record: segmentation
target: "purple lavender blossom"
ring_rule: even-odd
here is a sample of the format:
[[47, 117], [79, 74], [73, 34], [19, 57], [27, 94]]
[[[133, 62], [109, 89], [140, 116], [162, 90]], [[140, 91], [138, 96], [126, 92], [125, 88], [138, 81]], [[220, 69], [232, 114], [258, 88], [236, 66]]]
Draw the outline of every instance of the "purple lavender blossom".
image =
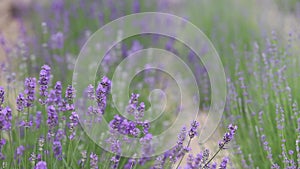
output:
[[24, 87], [25, 85], [25, 90], [24, 92], [26, 96], [25, 100], [26, 104], [25, 102], [25, 107], [32, 107], [33, 105], [33, 103], [35, 99], [35, 95], [36, 79], [34, 78], [26, 78], [25, 80]]
[[2, 150], [5, 144], [6, 144], [6, 140], [5, 139], [1, 139], [0, 142], [0, 159], [3, 160], [5, 159], [5, 156], [2, 152]]
[[20, 93], [17, 98], [16, 101], [17, 107], [17, 111], [22, 112], [24, 110], [25, 102], [25, 98], [23, 94], [24, 93]]
[[52, 104], [51, 106], [48, 106], [47, 111], [48, 115], [47, 124], [48, 124], [50, 129], [51, 129], [58, 125], [58, 116], [55, 108]]
[[237, 129], [237, 126], [235, 125], [230, 124], [228, 127], [228, 132], [225, 133], [223, 137], [223, 141], [222, 139], [219, 143], [219, 148], [222, 149], [224, 148], [224, 145], [229, 143], [233, 138]]
[[[130, 114], [135, 115], [135, 117], [139, 119], [139, 117], [138, 112], [136, 112], [138, 108], [138, 102], [139, 94], [132, 93], [127, 107], [126, 108], [127, 113]], [[142, 112], [143, 107], [140, 107], [140, 108]], [[143, 106], [143, 105], [144, 104], [140, 105]]]
[[90, 169], [98, 169], [98, 158], [97, 154], [96, 154], [92, 152], [90, 155]]
[[69, 137], [70, 140], [74, 139], [75, 135], [76, 135], [76, 131], [74, 131], [74, 128], [78, 125], [79, 121], [79, 117], [77, 113], [76, 112], [72, 112], [71, 116], [69, 117], [70, 121], [70, 124], [69, 122], [68, 126], [71, 132], [71, 135]]
[[88, 84], [87, 92], [88, 98], [92, 100], [95, 98], [95, 93], [94, 86], [90, 84], [89, 86]]
[[168, 157], [172, 163], [176, 163], [177, 160], [183, 156], [185, 152], [185, 148], [186, 148], [188, 147], [184, 147], [183, 143], [186, 138], [187, 132], [186, 127], [183, 127], [178, 135], [178, 138], [177, 143], [172, 149], [165, 153], [169, 156]]
[[226, 156], [225, 159], [224, 157], [219, 167], [219, 169], [226, 169], [227, 168], [227, 164], [229, 160]]
[[111, 86], [111, 82], [107, 77], [103, 77], [101, 82], [99, 84], [96, 90], [96, 98], [98, 106], [99, 112], [103, 115], [106, 108], [106, 104], [107, 96], [110, 91]]
[[[40, 89], [39, 87], [41, 97], [46, 97], [48, 94], [48, 87], [50, 80], [51, 72], [51, 68], [47, 65], [43, 65], [41, 69], [38, 84], [39, 82], [40, 87]], [[42, 103], [44, 103], [44, 101], [42, 99], [38, 100]]]
[[75, 97], [76, 96], [75, 93], [75, 89], [70, 85], [69, 84], [66, 90], [65, 96], [68, 101], [72, 101]]
[[195, 121], [194, 120], [191, 124], [191, 127], [188, 134], [189, 134], [190, 139], [194, 138], [194, 136], [198, 134], [197, 129], [199, 125], [199, 122]]
[[12, 110], [8, 107], [5, 108], [0, 111], [0, 131], [3, 130], [10, 130], [11, 128], [12, 114]]
[[120, 156], [118, 155], [116, 155], [112, 157], [111, 160], [112, 163], [111, 166], [112, 169], [117, 169], [119, 164], [120, 158]]
[[56, 33], [51, 35], [51, 43], [52, 49], [62, 49], [64, 45], [64, 34], [62, 32], [58, 32]]
[[24, 150], [25, 152], [25, 147], [22, 145], [18, 147], [17, 148], [15, 152], [14, 157], [18, 162], [19, 163], [23, 154]]
[[44, 161], [40, 161], [35, 165], [34, 169], [47, 169], [47, 163]]
[[37, 129], [39, 129], [41, 125], [42, 121], [42, 114], [39, 110], [36, 114], [35, 125]]
[[129, 159], [127, 163], [124, 165], [124, 169], [132, 169], [135, 164], [136, 164], [136, 160], [134, 159]]
[[62, 85], [60, 81], [57, 81], [54, 87], [54, 91], [56, 92], [54, 92], [56, 97], [56, 101], [55, 99], [56, 104], [59, 104], [61, 102], [62, 96]]
[[5, 92], [4, 88], [0, 86], [0, 111], [1, 111], [3, 103], [4, 103], [4, 96]]
[[58, 160], [60, 160], [62, 159], [62, 146], [60, 141], [54, 141], [53, 144], [53, 148], [52, 146], [54, 155]]

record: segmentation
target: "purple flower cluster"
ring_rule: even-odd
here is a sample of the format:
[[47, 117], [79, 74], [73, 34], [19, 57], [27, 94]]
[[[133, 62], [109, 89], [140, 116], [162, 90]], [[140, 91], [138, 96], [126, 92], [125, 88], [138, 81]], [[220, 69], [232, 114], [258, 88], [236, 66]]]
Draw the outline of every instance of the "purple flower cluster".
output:
[[6, 140], [5, 139], [1, 139], [0, 142], [0, 159], [3, 160], [5, 159], [5, 156], [2, 151], [3, 148], [6, 143]]
[[111, 87], [111, 82], [107, 77], [103, 77], [101, 82], [98, 85], [96, 91], [96, 99], [98, 106], [99, 113], [103, 115], [106, 108], [107, 97], [110, 91]]
[[97, 154], [96, 154], [92, 152], [91, 151], [90, 158], [90, 169], [98, 169], [98, 158]]
[[25, 89], [24, 92], [26, 96], [25, 99], [25, 107], [32, 107], [33, 105], [34, 100], [35, 102], [35, 92], [36, 82], [36, 78], [26, 78], [25, 81], [24, 85]]
[[76, 112], [72, 112], [71, 116], [69, 118], [70, 121], [68, 125], [69, 129], [71, 133], [71, 135], [69, 137], [70, 140], [74, 139], [75, 135], [76, 135], [76, 131], [73, 129], [78, 125], [79, 121], [79, 117], [77, 113]]
[[[46, 97], [48, 94], [48, 87], [50, 80], [51, 72], [51, 68], [47, 65], [43, 65], [41, 69], [40, 74], [39, 80], [38, 82], [40, 86], [39, 91], [40, 89], [40, 96], [42, 97]], [[42, 98], [38, 100], [42, 103], [44, 103], [44, 99], [43, 101]]]
[[12, 115], [12, 110], [8, 107], [5, 108], [0, 111], [0, 131], [3, 130], [9, 130], [11, 129]]
[[16, 101], [17, 107], [17, 111], [22, 112], [24, 110], [25, 102], [25, 98], [23, 94], [24, 93], [20, 93], [17, 98]]
[[136, 137], [138, 137], [139, 136], [141, 132], [139, 128], [138, 128], [136, 123], [132, 121], [127, 120], [127, 119], [122, 117], [118, 115], [115, 115], [113, 120], [111, 122], [110, 120], [109, 126], [113, 129], [117, 131], [122, 134], [126, 135], [130, 135]]
[[52, 146], [54, 155], [58, 160], [62, 160], [62, 146], [60, 141], [54, 141], [53, 144], [53, 148]]
[[40, 161], [35, 165], [34, 169], [47, 169], [47, 163], [44, 161]]
[[56, 110], [54, 106], [52, 105], [50, 106], [48, 106], [47, 111], [48, 114], [47, 123], [50, 129], [52, 129], [58, 125], [58, 115]]
[[135, 121], [140, 122], [144, 116], [145, 109], [145, 105], [144, 102], [141, 102], [139, 105], [138, 99], [140, 95], [138, 94], [133, 93], [132, 92], [131, 97], [127, 106], [126, 110], [128, 114], [134, 115]]
[[0, 111], [2, 108], [2, 106], [4, 102], [4, 96], [5, 92], [3, 87], [0, 86]]
[[197, 129], [199, 125], [199, 122], [195, 121], [194, 120], [191, 124], [191, 127], [188, 134], [189, 134], [189, 136], [191, 139], [195, 137], [194, 136], [198, 134]]
[[233, 138], [237, 129], [237, 126], [235, 125], [230, 124], [228, 127], [228, 132], [225, 133], [222, 140], [219, 142], [219, 148], [222, 149], [223, 149], [225, 145], [229, 143]]

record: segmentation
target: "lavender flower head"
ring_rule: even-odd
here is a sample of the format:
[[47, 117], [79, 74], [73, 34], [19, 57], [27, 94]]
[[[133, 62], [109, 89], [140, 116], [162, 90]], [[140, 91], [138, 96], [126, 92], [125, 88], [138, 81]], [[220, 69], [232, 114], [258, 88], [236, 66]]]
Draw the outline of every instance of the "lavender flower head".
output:
[[[51, 72], [51, 68], [47, 65], [43, 65], [45, 66], [42, 66], [39, 77], [39, 81], [38, 82], [40, 86], [39, 90], [40, 92], [41, 97], [46, 97], [48, 93], [47, 90], [48, 90], [48, 86], [50, 81]], [[43, 100], [40, 100], [40, 102], [43, 102]]]
[[17, 111], [22, 112], [24, 110], [25, 102], [25, 98], [23, 94], [24, 93], [20, 93], [17, 98], [16, 101], [17, 107]]
[[96, 99], [98, 106], [98, 107], [100, 114], [104, 114], [104, 112], [106, 108], [106, 104], [107, 96], [110, 91], [111, 87], [111, 82], [107, 77], [103, 77], [101, 82], [98, 85], [96, 91]]
[[52, 104], [51, 106], [49, 106], [47, 110], [48, 114], [47, 124], [48, 124], [50, 129], [53, 128], [58, 125], [58, 116], [55, 108]]
[[2, 106], [4, 102], [4, 96], [5, 92], [4, 88], [0, 86], [0, 111], [2, 108]]
[[191, 124], [191, 127], [189, 131], [189, 136], [191, 140], [195, 135], [197, 135], [198, 134], [197, 129], [199, 125], [199, 122], [195, 121], [194, 120]]
[[53, 152], [55, 157], [59, 160], [63, 159], [62, 158], [62, 146], [60, 142], [61, 141], [54, 141], [53, 144]]
[[237, 129], [237, 126], [235, 125], [230, 124], [228, 127], [228, 132], [225, 133], [222, 140], [219, 142], [219, 148], [222, 149], [224, 148], [224, 145], [229, 143], [233, 138]]
[[97, 154], [96, 154], [92, 152], [90, 155], [90, 168], [93, 169], [98, 169], [98, 158]]
[[12, 114], [12, 110], [8, 107], [6, 107], [6, 108], [0, 111], [0, 131], [3, 130], [10, 130], [11, 128]]
[[67, 101], [72, 101], [72, 99], [74, 99], [76, 95], [75, 94], [75, 89], [70, 85], [69, 84], [66, 90], [65, 97], [69, 100]]
[[227, 164], [229, 160], [226, 156], [225, 159], [224, 157], [219, 167], [219, 169], [226, 169], [227, 168]]
[[47, 163], [44, 161], [40, 161], [35, 165], [34, 169], [47, 169]]
[[26, 78], [25, 80], [24, 87], [25, 85], [25, 90], [24, 92], [26, 96], [26, 102], [25, 106], [28, 107], [34, 106], [33, 105], [33, 103], [35, 99], [35, 95], [36, 79], [34, 78]]

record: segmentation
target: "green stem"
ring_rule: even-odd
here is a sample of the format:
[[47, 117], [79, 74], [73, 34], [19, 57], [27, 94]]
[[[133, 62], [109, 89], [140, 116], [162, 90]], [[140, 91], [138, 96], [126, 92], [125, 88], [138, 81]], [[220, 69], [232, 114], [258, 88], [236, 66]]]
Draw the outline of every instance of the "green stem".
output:
[[203, 168], [207, 167], [207, 166], [216, 156], [223, 148], [224, 146], [225, 145], [221, 146], [215, 154], [210, 158], [208, 162], [206, 162]]

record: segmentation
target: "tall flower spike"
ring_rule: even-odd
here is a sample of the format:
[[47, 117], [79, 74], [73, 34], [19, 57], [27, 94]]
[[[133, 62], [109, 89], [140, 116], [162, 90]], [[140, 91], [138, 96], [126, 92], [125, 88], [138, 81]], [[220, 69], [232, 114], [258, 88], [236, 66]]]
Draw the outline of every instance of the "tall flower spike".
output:
[[44, 161], [40, 161], [35, 165], [34, 169], [47, 169], [47, 163]]
[[73, 98], [75, 98], [75, 89], [70, 85], [69, 84], [66, 90], [65, 96], [68, 101], [72, 101]]
[[43, 104], [46, 102], [42, 99], [48, 95], [48, 87], [50, 80], [51, 72], [51, 68], [47, 65], [43, 65], [41, 69], [39, 77], [39, 81], [38, 82], [40, 86], [39, 91], [40, 91], [40, 95], [42, 98], [38, 100]]
[[4, 108], [4, 109], [0, 111], [0, 131], [3, 130], [10, 130], [11, 128], [12, 114], [12, 110], [8, 107]]
[[229, 143], [233, 138], [237, 129], [237, 126], [235, 125], [230, 124], [228, 127], [228, 132], [225, 133], [222, 140], [219, 142], [219, 148], [222, 149], [224, 148], [224, 145]]
[[1, 111], [3, 103], [4, 103], [4, 96], [5, 92], [4, 88], [0, 86], [0, 111]]
[[96, 154], [92, 152], [90, 155], [90, 169], [98, 169], [98, 158], [97, 154]]
[[22, 112], [24, 110], [25, 102], [25, 98], [23, 94], [24, 93], [20, 93], [17, 98], [16, 101], [17, 107], [17, 111]]
[[25, 106], [28, 107], [34, 106], [33, 105], [33, 103], [35, 99], [35, 95], [36, 79], [34, 78], [26, 78], [25, 80], [24, 87], [25, 85], [25, 90], [24, 92], [26, 96], [26, 102]]
[[199, 122], [195, 121], [192, 121], [190, 130], [189, 131], [189, 136], [191, 140], [195, 135], [197, 135], [198, 134], [197, 129], [199, 125]]
[[104, 112], [106, 108], [106, 104], [107, 96], [110, 91], [111, 86], [111, 82], [107, 77], [103, 77], [101, 82], [98, 85], [96, 91], [96, 100], [98, 105], [98, 109], [100, 114], [104, 114]]

